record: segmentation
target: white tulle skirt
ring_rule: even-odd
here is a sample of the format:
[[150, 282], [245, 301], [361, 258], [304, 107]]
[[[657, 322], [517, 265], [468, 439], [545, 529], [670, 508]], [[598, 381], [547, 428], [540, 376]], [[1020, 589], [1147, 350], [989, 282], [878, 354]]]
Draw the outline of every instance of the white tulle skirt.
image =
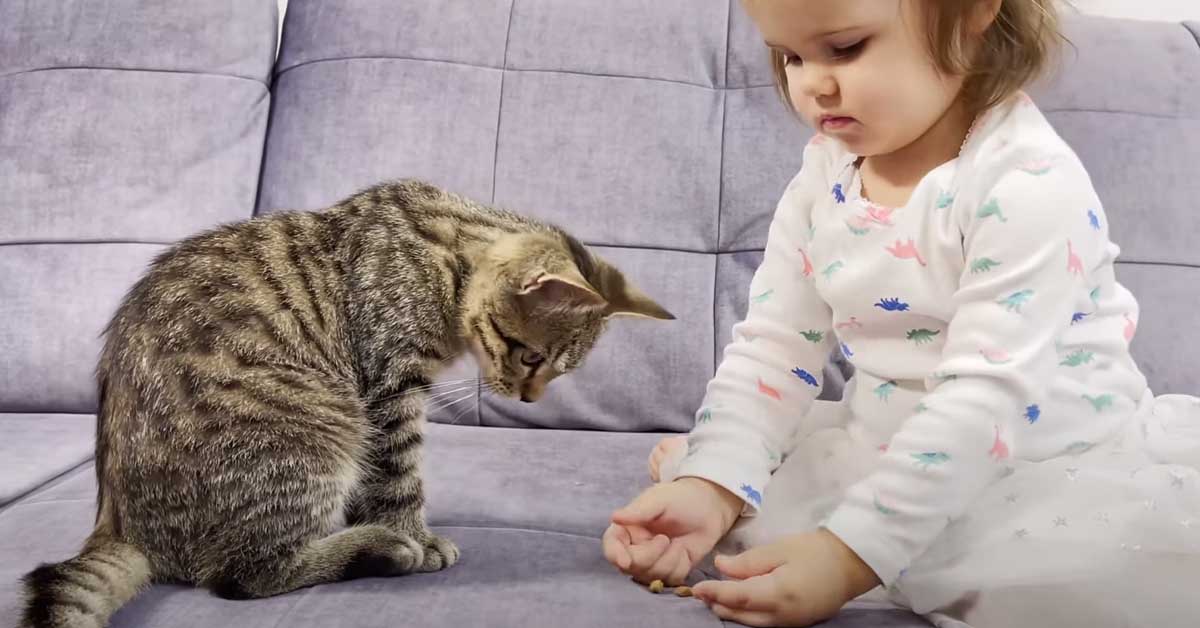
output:
[[[1200, 627], [1200, 399], [1182, 395], [1148, 396], [1121, 436], [1081, 454], [1039, 462], [1013, 461], [1014, 472], [989, 487], [962, 518], [952, 523], [927, 551], [910, 566], [892, 587], [863, 596], [914, 610], [941, 627], [1014, 628]], [[800, 437], [766, 489], [760, 515], [740, 520], [716, 549], [731, 554], [813, 527], [838, 505], [846, 488], [870, 473], [879, 454], [867, 443], [856, 443], [843, 427], [846, 409], [841, 403], [817, 402], [807, 424], [828, 426]], [[670, 477], [672, 460], [663, 470]]]

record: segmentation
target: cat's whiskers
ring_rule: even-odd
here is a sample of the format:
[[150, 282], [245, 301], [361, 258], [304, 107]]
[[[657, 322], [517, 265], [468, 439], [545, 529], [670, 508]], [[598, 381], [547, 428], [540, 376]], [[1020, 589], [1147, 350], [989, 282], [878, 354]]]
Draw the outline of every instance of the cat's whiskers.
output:
[[375, 403], [387, 401], [404, 396], [419, 393], [432, 392], [431, 398], [435, 397], [451, 388], [463, 387], [463, 389], [473, 386], [477, 386], [480, 380], [479, 378], [468, 378], [459, 380], [451, 380], [410, 388], [395, 394], [377, 399]]
[[450, 408], [459, 403], [476, 395], [476, 391], [472, 390], [472, 391], [447, 403], [440, 404], [436, 407], [429, 408], [426, 414], [432, 414]]

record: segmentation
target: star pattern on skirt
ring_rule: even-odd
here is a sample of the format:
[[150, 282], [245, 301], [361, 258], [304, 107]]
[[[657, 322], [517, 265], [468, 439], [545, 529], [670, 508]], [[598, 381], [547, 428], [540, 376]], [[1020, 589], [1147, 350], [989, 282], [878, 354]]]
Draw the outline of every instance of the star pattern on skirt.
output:
[[1100, 512], [1095, 515], [1095, 519], [1099, 522], [1106, 525], [1110, 524], [1110, 515], [1106, 512]]
[[1075, 481], [1077, 478], [1079, 470], [1078, 468], [1066, 468], [1065, 471], [1067, 478], [1072, 481]]
[[1021, 528], [1014, 531], [1014, 536], [1019, 539], [1023, 539], [1029, 535], [1029, 531], [1025, 528]]
[[1054, 523], [1054, 527], [1068, 527], [1068, 520], [1064, 517], [1060, 516], [1055, 518]]
[[1005, 496], [1006, 502], [1011, 504], [1017, 502], [1019, 497], [1016, 493], [1011, 493]]

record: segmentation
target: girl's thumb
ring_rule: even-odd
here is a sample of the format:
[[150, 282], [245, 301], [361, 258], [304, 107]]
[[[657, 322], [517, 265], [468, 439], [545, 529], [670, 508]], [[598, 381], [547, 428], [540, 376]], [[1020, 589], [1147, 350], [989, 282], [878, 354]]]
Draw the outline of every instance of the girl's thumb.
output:
[[723, 575], [737, 579], [747, 579], [752, 577], [769, 573], [784, 563], [783, 558], [779, 553], [777, 549], [773, 551], [770, 545], [753, 548], [735, 556], [719, 555], [714, 560], [714, 564]]
[[664, 513], [665, 505], [661, 500], [643, 495], [625, 507], [613, 513], [612, 522], [622, 525], [644, 525], [658, 518]]

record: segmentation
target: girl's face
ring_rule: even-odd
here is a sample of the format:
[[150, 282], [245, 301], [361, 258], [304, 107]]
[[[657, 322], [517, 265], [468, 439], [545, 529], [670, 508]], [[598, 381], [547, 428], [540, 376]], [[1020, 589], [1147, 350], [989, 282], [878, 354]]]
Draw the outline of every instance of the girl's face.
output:
[[791, 104], [816, 131], [841, 141], [851, 153], [863, 156], [879, 156], [895, 152], [913, 143], [944, 117], [956, 101], [964, 78], [940, 74], [930, 56], [919, 3], [908, 0], [742, 0], [769, 46], [784, 54]]

